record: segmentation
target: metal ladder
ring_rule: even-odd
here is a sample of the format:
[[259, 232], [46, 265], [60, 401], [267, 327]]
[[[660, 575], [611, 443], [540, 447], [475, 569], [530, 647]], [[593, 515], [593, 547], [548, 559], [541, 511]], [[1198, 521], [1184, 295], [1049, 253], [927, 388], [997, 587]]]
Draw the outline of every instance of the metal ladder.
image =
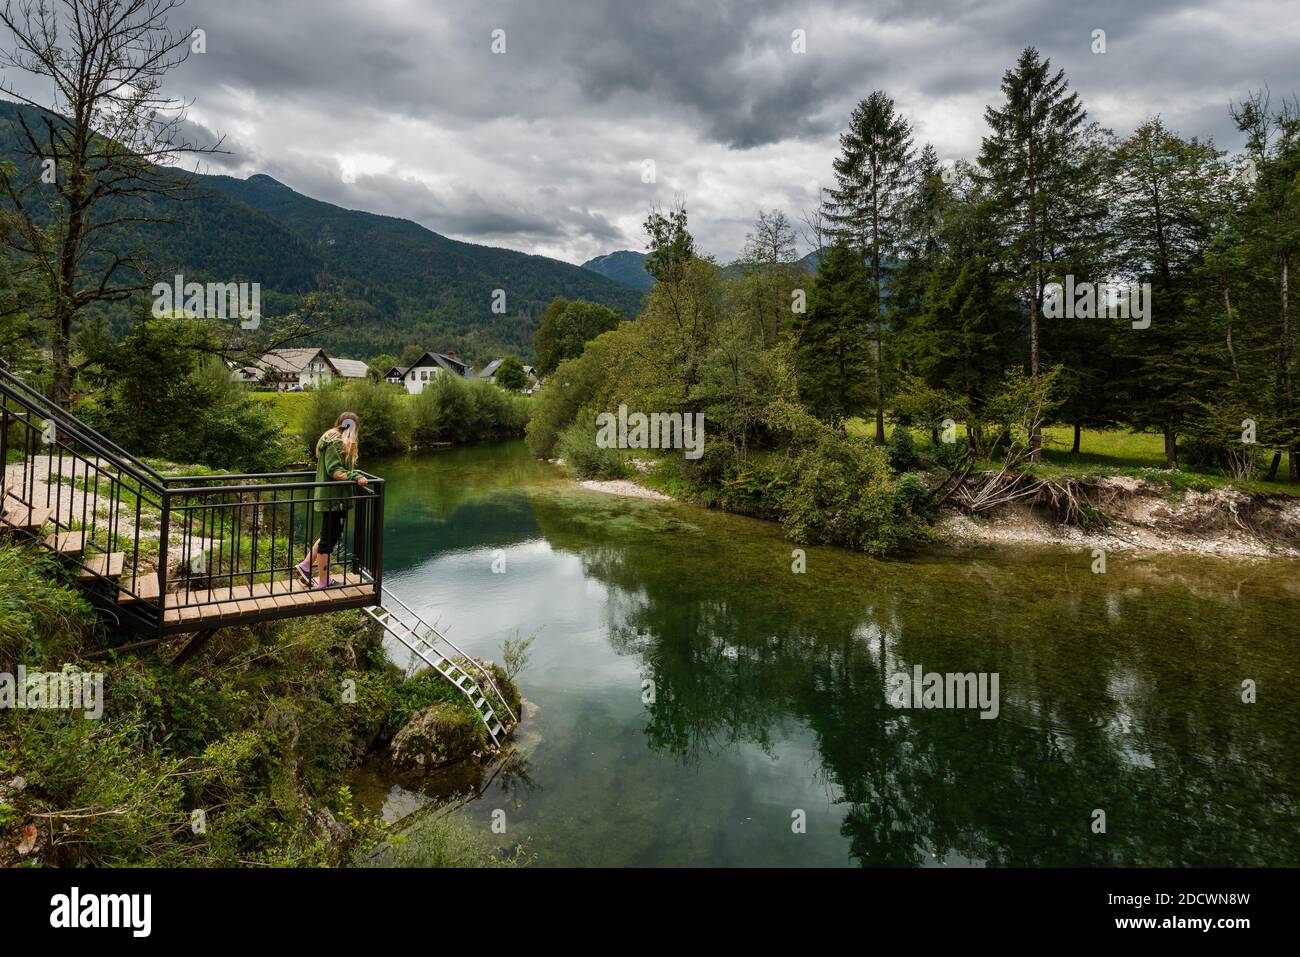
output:
[[[518, 720], [492, 677], [490, 672], [386, 588], [381, 588], [382, 604], [364, 608], [365, 613], [421, 660], [447, 679], [465, 695], [482, 721], [494, 745], [499, 747], [505, 736]], [[464, 667], [456, 661], [458, 657], [468, 664]]]

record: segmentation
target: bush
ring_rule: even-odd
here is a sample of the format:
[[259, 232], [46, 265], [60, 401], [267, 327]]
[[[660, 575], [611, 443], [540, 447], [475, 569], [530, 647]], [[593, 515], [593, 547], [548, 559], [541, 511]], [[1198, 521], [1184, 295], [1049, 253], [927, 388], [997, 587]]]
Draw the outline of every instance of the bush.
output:
[[249, 395], [241, 384], [234, 382], [225, 364], [215, 357], [201, 357], [201, 349], [211, 331], [193, 321], [149, 318], [138, 322], [131, 333], [114, 351], [108, 378], [110, 385], [76, 407], [77, 414], [133, 454], [159, 457], [184, 464], [201, 464], [219, 471], [248, 472], [281, 470], [292, 457], [291, 445], [272, 410]]
[[416, 447], [442, 442], [462, 444], [522, 437], [528, 421], [531, 405], [529, 398], [512, 394], [486, 381], [467, 382], [455, 376], [443, 374], [438, 376], [414, 399], [411, 411], [410, 443]]
[[404, 451], [408, 445], [404, 437], [406, 430], [399, 401], [401, 392], [391, 384], [357, 380], [344, 383], [334, 382], [311, 393], [303, 427], [303, 439], [308, 453], [314, 456], [316, 443], [324, 432], [333, 427], [338, 415], [344, 411], [353, 411], [358, 416], [362, 462], [368, 456], [381, 456]]
[[785, 495], [782, 523], [793, 540], [811, 544], [834, 544], [863, 550], [880, 556], [926, 537], [925, 523], [899, 500], [884, 450], [836, 430], [826, 428], [816, 442], [803, 449], [792, 462], [792, 482]]
[[913, 471], [899, 476], [896, 482], [895, 502], [899, 515], [911, 514], [931, 521], [934, 516], [934, 509], [930, 500], [930, 491], [921, 476]]
[[612, 479], [626, 477], [630, 470], [620, 450], [611, 448], [599, 448], [596, 443], [596, 428], [594, 424], [595, 413], [584, 412], [560, 434], [556, 447], [557, 454], [583, 479]]
[[953, 442], [941, 442], [934, 446], [932, 454], [937, 464], [950, 471], [954, 469], [961, 458], [965, 455], [969, 445], [968, 441], [964, 436]]
[[891, 468], [900, 473], [905, 472], [917, 462], [917, 456], [914, 440], [909, 428], [901, 424], [895, 424], [890, 436], [888, 446], [888, 457]]
[[539, 458], [553, 458], [561, 433], [572, 423], [582, 408], [607, 408], [609, 384], [607, 380], [610, 332], [590, 342], [579, 357], [562, 362], [556, 370], [535, 393], [532, 415], [528, 423], [526, 438], [530, 451]]

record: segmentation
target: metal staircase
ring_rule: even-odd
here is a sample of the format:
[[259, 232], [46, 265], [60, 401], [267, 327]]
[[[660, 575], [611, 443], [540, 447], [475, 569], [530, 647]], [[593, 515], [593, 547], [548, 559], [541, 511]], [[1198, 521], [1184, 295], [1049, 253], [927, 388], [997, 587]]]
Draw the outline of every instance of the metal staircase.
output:
[[499, 747], [518, 720], [489, 671], [386, 588], [381, 588], [382, 603], [362, 610], [421, 661], [444, 677], [465, 695], [482, 721], [494, 745]]

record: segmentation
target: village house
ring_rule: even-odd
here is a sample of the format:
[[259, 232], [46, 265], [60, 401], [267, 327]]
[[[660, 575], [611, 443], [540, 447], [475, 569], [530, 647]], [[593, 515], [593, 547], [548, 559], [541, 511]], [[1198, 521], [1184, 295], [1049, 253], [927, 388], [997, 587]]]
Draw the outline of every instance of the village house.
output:
[[342, 377], [338, 367], [321, 348], [301, 347], [277, 349], [264, 354], [256, 365], [239, 368], [232, 372], [232, 378], [245, 384], [270, 386], [277, 391], [300, 391], [307, 388], [318, 388], [328, 384], [336, 377]]
[[395, 366], [385, 374], [385, 381], [403, 385], [408, 393], [413, 395], [420, 394], [426, 386], [440, 375], [446, 373], [465, 379], [476, 378], [470, 368], [452, 352], [446, 354], [430, 352], [425, 352], [417, 361], [408, 367]]
[[331, 361], [338, 371], [338, 377], [348, 381], [361, 380], [368, 378], [370, 368], [366, 362], [359, 360], [332, 358]]

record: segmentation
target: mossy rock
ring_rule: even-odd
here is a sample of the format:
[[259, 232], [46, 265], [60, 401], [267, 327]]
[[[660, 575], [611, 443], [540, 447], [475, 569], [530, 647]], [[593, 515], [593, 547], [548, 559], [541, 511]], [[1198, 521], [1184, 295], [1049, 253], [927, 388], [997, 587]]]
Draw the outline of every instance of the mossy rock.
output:
[[389, 760], [398, 768], [431, 770], [484, 754], [491, 745], [481, 721], [468, 706], [447, 702], [437, 702], [415, 713], [393, 738], [388, 747]]

